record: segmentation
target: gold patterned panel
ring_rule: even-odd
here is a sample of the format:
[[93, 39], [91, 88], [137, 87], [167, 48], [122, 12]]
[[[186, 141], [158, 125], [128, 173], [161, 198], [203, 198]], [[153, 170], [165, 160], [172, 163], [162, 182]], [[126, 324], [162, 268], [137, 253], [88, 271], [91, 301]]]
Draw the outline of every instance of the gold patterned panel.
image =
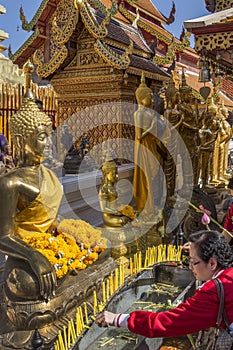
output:
[[[87, 133], [90, 144], [90, 149], [94, 151], [96, 146], [98, 147], [104, 143], [107, 139], [111, 139], [111, 146], [115, 154], [120, 158], [132, 160], [132, 144], [128, 144], [124, 139], [133, 139], [134, 135], [134, 129], [132, 125], [133, 121], [133, 110], [132, 103], [121, 104], [118, 99], [94, 99], [90, 100], [86, 99], [81, 100], [65, 101], [60, 101], [58, 110], [59, 116], [60, 124], [64, 123], [68, 125], [71, 132], [72, 132], [74, 144], [78, 145], [82, 137]], [[121, 120], [123, 115], [124, 122]]]
[[37, 63], [37, 72], [38, 76], [42, 77], [46, 77], [56, 71], [64, 61], [68, 55], [68, 51], [65, 45], [76, 27], [78, 20], [78, 13], [73, 3], [73, 0], [61, 0], [57, 6], [57, 8], [53, 16], [51, 21], [50, 38], [50, 59], [47, 63], [44, 56], [45, 48], [43, 44], [39, 49], [35, 51], [33, 58], [36, 65]]
[[196, 35], [195, 38], [195, 48], [198, 52], [202, 50], [204, 48], [209, 51], [211, 51], [215, 49], [222, 49], [224, 50], [229, 48], [232, 47], [233, 43], [233, 33], [231, 32], [224, 32], [222, 33], [216, 33], [206, 34]]
[[216, 10], [217, 12], [220, 11], [231, 8], [233, 7], [233, 0], [216, 0]]

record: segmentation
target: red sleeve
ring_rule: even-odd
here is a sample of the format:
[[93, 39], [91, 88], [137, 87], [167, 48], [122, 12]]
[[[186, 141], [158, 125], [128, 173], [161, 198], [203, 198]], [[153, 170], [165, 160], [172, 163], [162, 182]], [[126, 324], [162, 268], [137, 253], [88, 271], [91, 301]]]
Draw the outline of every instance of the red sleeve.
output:
[[193, 297], [187, 299], [186, 302], [182, 303], [176, 308], [163, 312], [157, 313], [142, 311], [135, 311], [131, 313], [128, 322], [128, 329], [134, 333], [139, 334], [149, 338], [156, 337], [175, 337], [197, 332], [197, 331], [211, 327], [216, 325], [217, 316], [219, 304], [216, 288], [213, 281], [207, 281], [200, 290], [197, 290]]
[[233, 232], [233, 204], [229, 209], [227, 213], [226, 219], [224, 224], [224, 228], [228, 230], [229, 232]]

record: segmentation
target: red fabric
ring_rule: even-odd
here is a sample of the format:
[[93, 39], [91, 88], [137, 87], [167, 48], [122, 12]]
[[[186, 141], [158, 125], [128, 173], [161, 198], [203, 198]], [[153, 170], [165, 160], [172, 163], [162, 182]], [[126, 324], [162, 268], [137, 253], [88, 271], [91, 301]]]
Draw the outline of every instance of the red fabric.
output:
[[233, 206], [232, 204], [227, 213], [226, 219], [224, 224], [224, 228], [228, 230], [229, 232], [233, 233]]
[[[196, 332], [216, 325], [217, 316], [219, 308], [219, 301], [215, 284], [212, 280], [208, 280], [200, 289], [197, 289], [193, 297], [187, 299], [186, 302], [182, 303], [176, 308], [163, 312], [157, 313], [142, 311], [135, 311], [131, 313], [128, 322], [128, 327], [130, 331], [150, 338], [155, 337], [173, 337], [180, 336]], [[225, 307], [230, 324], [233, 322], [233, 268], [229, 268], [222, 272], [218, 277], [222, 282], [224, 286], [225, 296]], [[221, 327], [225, 328], [223, 323]]]

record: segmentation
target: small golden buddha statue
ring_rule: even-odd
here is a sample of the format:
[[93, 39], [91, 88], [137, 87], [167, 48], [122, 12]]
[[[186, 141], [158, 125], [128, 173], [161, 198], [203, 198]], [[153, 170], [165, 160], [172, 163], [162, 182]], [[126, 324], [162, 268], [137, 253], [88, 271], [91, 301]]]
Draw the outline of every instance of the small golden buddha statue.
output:
[[130, 219], [122, 214], [119, 210], [120, 206], [118, 202], [118, 195], [117, 191], [116, 186], [118, 179], [118, 168], [116, 162], [110, 157], [108, 152], [107, 158], [103, 164], [101, 169], [103, 176], [103, 183], [100, 189], [99, 194], [99, 200], [101, 208], [104, 225], [107, 227], [120, 227], [125, 225]]

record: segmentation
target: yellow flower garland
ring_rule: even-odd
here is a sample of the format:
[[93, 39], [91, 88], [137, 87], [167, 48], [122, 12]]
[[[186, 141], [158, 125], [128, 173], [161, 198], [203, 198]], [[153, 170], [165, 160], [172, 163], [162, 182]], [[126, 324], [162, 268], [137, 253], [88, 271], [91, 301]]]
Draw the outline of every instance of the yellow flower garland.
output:
[[98, 253], [106, 249], [106, 240], [101, 238], [101, 231], [94, 228], [86, 222], [81, 220], [65, 219], [59, 224], [57, 229], [58, 233], [57, 235], [52, 235], [49, 233], [36, 233], [25, 236], [24, 241], [45, 256], [54, 267], [56, 271], [57, 278], [61, 278], [67, 274], [70, 271], [76, 269], [81, 271], [98, 259]]

